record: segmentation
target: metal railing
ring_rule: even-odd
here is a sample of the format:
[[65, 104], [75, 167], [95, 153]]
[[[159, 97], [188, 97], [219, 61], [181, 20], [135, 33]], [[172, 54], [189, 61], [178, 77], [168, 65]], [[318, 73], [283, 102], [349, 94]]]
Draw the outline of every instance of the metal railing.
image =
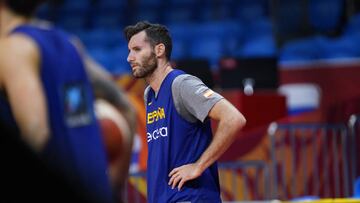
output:
[[[360, 132], [360, 115], [356, 115], [354, 114], [350, 116], [348, 123], [348, 127], [350, 132], [349, 143], [353, 143], [350, 146], [350, 152], [349, 157], [351, 160], [350, 164], [351, 172], [350, 177], [353, 183], [352, 186], [354, 185], [354, 182], [356, 178], [360, 176], [360, 169], [359, 165], [360, 165], [359, 157], [358, 153], [360, 149], [358, 147], [360, 144], [360, 140], [359, 136]], [[355, 189], [351, 188], [352, 192], [353, 191]]]
[[[263, 161], [257, 160], [252, 160], [248, 161], [237, 161], [233, 162], [219, 163], [220, 183], [221, 186], [223, 199], [234, 201], [255, 200], [266, 200], [270, 199], [270, 178], [269, 169], [267, 163]], [[230, 190], [226, 188], [231, 186]], [[228, 197], [224, 197], [226, 192], [227, 196]]]
[[301, 196], [313, 195], [322, 198], [327, 198], [348, 197], [350, 193], [351, 181], [349, 163], [351, 160], [349, 159], [350, 147], [348, 128], [344, 125], [314, 124], [283, 124], [273, 123], [268, 127], [268, 132], [270, 139], [271, 162], [272, 188], [272, 198], [281, 199], [289, 199]]

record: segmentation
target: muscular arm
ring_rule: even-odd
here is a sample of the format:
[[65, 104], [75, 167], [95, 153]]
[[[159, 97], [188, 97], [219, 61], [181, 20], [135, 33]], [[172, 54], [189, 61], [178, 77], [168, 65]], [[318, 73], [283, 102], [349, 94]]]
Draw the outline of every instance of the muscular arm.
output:
[[41, 151], [48, 140], [49, 134], [49, 130], [47, 118], [47, 107], [39, 72], [39, 57], [38, 50], [33, 41], [21, 35], [13, 35], [0, 41], [0, 88], [4, 90], [9, 100], [13, 114], [18, 125], [23, 139], [36, 151]]
[[133, 136], [136, 130], [136, 112], [134, 108], [131, 104], [125, 92], [117, 85], [114, 83], [112, 78], [101, 77], [100, 74], [97, 74], [98, 71], [90, 68], [92, 65], [87, 64], [88, 70], [91, 78], [91, 82], [95, 93], [96, 98], [102, 98], [106, 100], [116, 107], [124, 116], [126, 120], [130, 127], [130, 134]]
[[218, 127], [214, 135], [213, 139], [211, 143], [198, 160], [194, 163], [181, 166], [172, 170], [169, 175], [171, 177], [169, 183], [173, 188], [177, 186], [179, 190], [180, 190], [186, 181], [194, 179], [200, 176], [206, 168], [207, 168], [212, 164], [223, 154], [233, 141], [235, 137], [237, 132], [245, 125], [246, 121], [243, 115], [230, 103], [226, 100], [222, 99], [213, 106], [209, 113], [209, 117], [215, 120], [219, 121]]
[[122, 153], [114, 164], [110, 165], [109, 166], [110, 177], [114, 188], [118, 190], [116, 195], [120, 202], [124, 200], [123, 194], [128, 176], [128, 172], [131, 160], [132, 151], [132, 147], [136, 131], [136, 112], [133, 106], [131, 105], [125, 92], [117, 85], [115, 83], [109, 74], [103, 69], [91, 58], [88, 55], [85, 60], [86, 66], [90, 76], [91, 81], [95, 94], [96, 98], [101, 98], [106, 100], [119, 110], [124, 117], [129, 126], [130, 131], [129, 136], [125, 135], [123, 144], [122, 145]]
[[216, 103], [209, 113], [209, 117], [219, 121], [218, 127], [211, 143], [207, 149], [197, 161], [196, 164], [200, 170], [202, 172], [219, 158], [226, 150], [234, 140], [237, 132], [245, 125], [246, 121], [243, 115], [230, 103], [224, 99]]
[[[122, 153], [119, 157], [117, 161], [113, 164], [109, 166], [110, 176], [114, 188], [123, 191], [125, 187], [132, 154], [132, 147], [136, 131], [136, 113], [135, 109], [131, 104], [127, 96], [125, 91], [114, 82], [112, 76], [105, 69], [90, 56], [87, 53], [84, 46], [78, 38], [74, 37], [72, 42], [83, 56], [86, 69], [89, 75], [94, 92], [96, 98], [100, 98], [106, 100], [119, 110], [124, 117], [129, 126], [130, 131], [129, 136], [124, 137], [124, 143], [122, 146]], [[123, 196], [118, 198], [123, 199]]]
[[121, 192], [124, 190], [126, 182], [128, 176], [128, 172], [130, 164], [132, 152], [132, 147], [136, 131], [136, 113], [134, 108], [127, 99], [126, 95], [111, 79], [105, 80], [99, 77], [92, 77], [92, 85], [95, 92], [95, 96], [98, 98], [102, 98], [106, 100], [119, 110], [124, 117], [129, 126], [130, 131], [128, 135], [123, 135], [124, 141], [121, 147], [121, 153], [118, 157], [114, 164], [109, 165], [110, 177], [114, 188], [118, 188]]

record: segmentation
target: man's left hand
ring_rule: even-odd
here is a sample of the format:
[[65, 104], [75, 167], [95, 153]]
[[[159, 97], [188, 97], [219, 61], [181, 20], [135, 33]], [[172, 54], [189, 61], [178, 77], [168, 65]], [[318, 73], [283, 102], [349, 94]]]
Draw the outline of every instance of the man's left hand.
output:
[[179, 191], [185, 183], [187, 181], [192, 180], [200, 176], [202, 172], [200, 171], [199, 167], [195, 164], [188, 164], [176, 168], [172, 170], [169, 174], [170, 179], [168, 185], [172, 185], [172, 189], [174, 189], [176, 186], [177, 185]]

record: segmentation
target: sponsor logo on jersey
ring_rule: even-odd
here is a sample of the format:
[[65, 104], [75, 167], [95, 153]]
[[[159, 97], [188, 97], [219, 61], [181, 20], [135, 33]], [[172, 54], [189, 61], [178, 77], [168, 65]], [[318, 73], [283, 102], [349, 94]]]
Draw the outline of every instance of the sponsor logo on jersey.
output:
[[163, 127], [156, 129], [152, 132], [147, 132], [147, 141], [148, 143], [152, 141], [156, 141], [158, 139], [163, 137], [167, 137], [168, 135], [168, 128], [166, 127]]
[[152, 112], [148, 113], [147, 114], [147, 124], [151, 124], [161, 119], [164, 119], [165, 117], [165, 113], [164, 108], [159, 107], [158, 109]]

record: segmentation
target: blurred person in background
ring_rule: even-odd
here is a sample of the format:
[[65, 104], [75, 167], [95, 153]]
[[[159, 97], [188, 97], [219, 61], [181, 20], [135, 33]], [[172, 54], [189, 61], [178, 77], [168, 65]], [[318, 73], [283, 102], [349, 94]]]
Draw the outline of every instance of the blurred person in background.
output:
[[[178, 202], [188, 201], [195, 202], [221, 202], [220, 195], [220, 190], [216, 160], [223, 154], [233, 141], [238, 131], [244, 126], [246, 121], [243, 115], [230, 103], [220, 95], [210, 89], [199, 79], [182, 71], [172, 68], [170, 62], [172, 43], [169, 32], [165, 26], [142, 21], [134, 25], [127, 26], [123, 31], [128, 42], [129, 55], [127, 59], [132, 68], [133, 76], [137, 78], [144, 78], [149, 85], [145, 90], [144, 97], [146, 110], [148, 154], [147, 175], [147, 194], [148, 202], [153, 203]], [[218, 127], [213, 137], [211, 130], [210, 118], [219, 121]]]
[[[54, 170], [64, 176], [71, 185], [76, 185], [83, 191], [95, 202], [113, 202], [115, 197], [119, 202], [119, 194], [114, 195], [110, 185], [108, 174], [109, 173], [115, 191], [123, 187], [126, 177], [130, 156], [125, 156], [115, 164], [117, 169], [108, 171], [108, 166], [104, 146], [99, 127], [94, 111], [94, 99], [93, 86], [96, 95], [106, 99], [121, 111], [129, 123], [132, 136], [135, 132], [135, 112], [124, 95], [111, 80], [110, 76], [100, 69], [81, 49], [81, 44], [74, 42], [74, 38], [64, 32], [46, 24], [33, 23], [33, 15], [36, 9], [45, 0], [0, 0], [0, 105], [1, 109], [0, 121], [7, 129], [11, 129], [9, 135], [18, 135], [33, 151], [37, 152], [40, 158]], [[129, 146], [124, 152], [131, 154], [132, 137]]]

